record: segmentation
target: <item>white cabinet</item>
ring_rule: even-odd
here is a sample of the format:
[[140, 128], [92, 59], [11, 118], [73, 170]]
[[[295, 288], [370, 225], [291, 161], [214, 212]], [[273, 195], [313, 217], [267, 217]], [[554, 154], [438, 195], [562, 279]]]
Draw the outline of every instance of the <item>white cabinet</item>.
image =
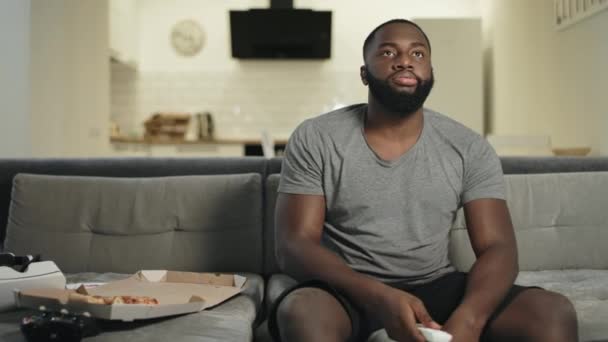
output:
[[128, 65], [132, 67], [136, 68], [138, 60], [138, 25], [136, 0], [109, 0], [110, 35], [110, 56], [114, 61]]

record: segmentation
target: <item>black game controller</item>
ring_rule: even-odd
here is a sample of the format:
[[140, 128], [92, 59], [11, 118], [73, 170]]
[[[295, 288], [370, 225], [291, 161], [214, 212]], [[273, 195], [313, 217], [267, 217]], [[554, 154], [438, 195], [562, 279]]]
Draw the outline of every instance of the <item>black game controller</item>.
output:
[[26, 271], [28, 266], [32, 263], [41, 261], [40, 255], [35, 255], [16, 256], [12, 253], [0, 253], [0, 266], [10, 267], [17, 271], [22, 273]]
[[59, 312], [47, 311], [41, 306], [41, 312], [30, 316], [23, 317], [21, 323], [21, 330], [28, 342], [79, 342], [84, 337], [93, 336], [99, 334], [99, 329], [93, 318], [87, 313], [80, 315], [69, 314], [65, 309]]

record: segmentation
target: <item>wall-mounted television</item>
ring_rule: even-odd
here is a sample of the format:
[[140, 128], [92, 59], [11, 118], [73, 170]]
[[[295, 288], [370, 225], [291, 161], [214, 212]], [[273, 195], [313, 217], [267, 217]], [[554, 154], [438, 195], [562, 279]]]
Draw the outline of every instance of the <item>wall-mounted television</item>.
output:
[[315, 11], [307, 9], [274, 9], [252, 9], [244, 11], [230, 11], [230, 21], [232, 54], [233, 58], [250, 59], [326, 59], [331, 57], [331, 24], [332, 20], [331, 11]]

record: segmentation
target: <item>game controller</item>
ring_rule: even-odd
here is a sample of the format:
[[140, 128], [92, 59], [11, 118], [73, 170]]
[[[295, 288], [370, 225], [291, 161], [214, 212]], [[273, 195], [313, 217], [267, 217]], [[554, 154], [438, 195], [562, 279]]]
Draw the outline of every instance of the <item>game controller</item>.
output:
[[65, 309], [58, 312], [46, 311], [44, 307], [40, 307], [41, 312], [34, 315], [23, 317], [21, 323], [21, 330], [28, 342], [80, 342], [83, 337], [93, 336], [98, 334], [99, 330], [93, 318], [87, 312], [80, 315], [69, 314]]
[[0, 312], [13, 309], [16, 305], [16, 298], [15, 291], [37, 288], [48, 288], [61, 289], [65, 288], [66, 282], [65, 276], [53, 261], [40, 261], [40, 256], [27, 255], [23, 256], [17, 256], [12, 253], [0, 253]]
[[417, 326], [427, 342], [450, 342], [452, 339], [452, 335], [444, 331], [435, 329], [427, 328], [420, 325]]

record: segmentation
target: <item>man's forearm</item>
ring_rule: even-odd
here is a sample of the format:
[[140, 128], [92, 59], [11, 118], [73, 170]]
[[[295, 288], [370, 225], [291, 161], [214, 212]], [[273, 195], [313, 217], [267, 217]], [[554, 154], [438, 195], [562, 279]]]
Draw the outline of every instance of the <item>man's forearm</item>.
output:
[[299, 280], [312, 279], [318, 279], [326, 282], [349, 296], [358, 305], [366, 310], [375, 304], [373, 299], [378, 296], [384, 285], [380, 282], [364, 275], [353, 270], [339, 257], [324, 247], [314, 242], [303, 239], [283, 247], [280, 252], [280, 266], [285, 273]]
[[517, 254], [516, 249], [506, 244], [493, 246], [481, 253], [469, 272], [467, 280], [467, 284], [463, 300], [457, 311], [466, 313], [464, 316], [472, 326], [481, 330], [486, 323], [488, 319], [503, 299], [514, 282], [518, 272]]

